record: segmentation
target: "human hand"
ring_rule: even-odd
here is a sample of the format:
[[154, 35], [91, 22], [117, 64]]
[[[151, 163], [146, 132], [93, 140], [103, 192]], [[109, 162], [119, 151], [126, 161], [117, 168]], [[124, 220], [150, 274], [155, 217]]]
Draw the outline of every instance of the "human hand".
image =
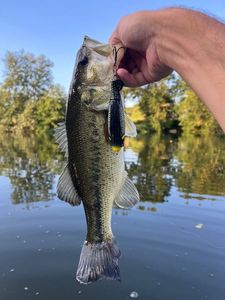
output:
[[109, 43], [114, 45], [120, 42], [126, 47], [126, 53], [117, 70], [117, 74], [126, 86], [137, 87], [149, 83], [157, 81], [171, 73], [172, 69], [161, 61], [158, 54], [156, 34], [157, 21], [154, 24], [155, 14], [149, 11], [141, 11], [122, 18], [112, 34]]
[[202, 13], [188, 9], [178, 8], [170, 8], [154, 11], [141, 11], [122, 18], [118, 24], [110, 39], [110, 44], [114, 45], [120, 42], [127, 48], [125, 55], [120, 64], [117, 73], [126, 86], [136, 87], [159, 80], [168, 75], [173, 69], [182, 77], [195, 92], [213, 114], [225, 133], [225, 90], [224, 86], [225, 70], [225, 25], [217, 20]]

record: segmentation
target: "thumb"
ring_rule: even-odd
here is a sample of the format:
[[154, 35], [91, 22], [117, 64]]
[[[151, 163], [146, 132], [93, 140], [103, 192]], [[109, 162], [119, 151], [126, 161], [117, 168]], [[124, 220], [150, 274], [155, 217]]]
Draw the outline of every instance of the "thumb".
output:
[[121, 43], [121, 42], [118, 32], [118, 26], [113, 32], [110, 38], [109, 39], [109, 44], [114, 45], [120, 43]]

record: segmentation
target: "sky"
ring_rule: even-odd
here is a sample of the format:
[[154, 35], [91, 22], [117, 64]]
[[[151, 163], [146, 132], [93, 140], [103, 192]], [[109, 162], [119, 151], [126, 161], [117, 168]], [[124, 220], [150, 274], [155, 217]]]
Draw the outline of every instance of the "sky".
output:
[[3, 79], [3, 75], [4, 65], [2, 60], [7, 50], [16, 51], [23, 49], [36, 55], [43, 54], [53, 61], [54, 65], [53, 72], [54, 82], [63, 86], [67, 92], [71, 79], [76, 53], [82, 43], [84, 34], [103, 42], [107, 42], [118, 21], [123, 16], [139, 10], [149, 10], [172, 6], [182, 6], [200, 10], [204, 12], [218, 17], [225, 21], [225, 1], [223, 0], [155, 0], [150, 1], [144, 0], [88, 0], [47, 0], [43, 1], [31, 0], [0, 0], [0, 83]]

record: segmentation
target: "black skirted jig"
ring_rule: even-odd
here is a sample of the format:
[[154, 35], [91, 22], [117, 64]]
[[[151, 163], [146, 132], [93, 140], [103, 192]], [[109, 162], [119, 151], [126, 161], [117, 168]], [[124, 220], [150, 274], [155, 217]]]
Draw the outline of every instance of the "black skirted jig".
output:
[[118, 60], [118, 54], [121, 49], [123, 49], [123, 54], [124, 52], [124, 48], [125, 47], [121, 46], [117, 49], [116, 45], [113, 49], [114, 63], [114, 68], [113, 70], [114, 74], [114, 78], [111, 84], [111, 96], [109, 105], [108, 116], [108, 131], [110, 143], [114, 152], [119, 152], [122, 147], [124, 146], [125, 130], [125, 120], [124, 107], [120, 92], [123, 86], [123, 82], [119, 79], [117, 78], [116, 73], [121, 57]]
[[124, 108], [121, 97], [120, 92], [123, 86], [123, 82], [119, 79], [117, 79], [112, 81], [111, 88], [111, 97], [109, 105], [108, 118], [108, 131], [109, 135], [110, 143], [114, 152], [118, 152], [124, 144], [125, 130], [125, 123]]

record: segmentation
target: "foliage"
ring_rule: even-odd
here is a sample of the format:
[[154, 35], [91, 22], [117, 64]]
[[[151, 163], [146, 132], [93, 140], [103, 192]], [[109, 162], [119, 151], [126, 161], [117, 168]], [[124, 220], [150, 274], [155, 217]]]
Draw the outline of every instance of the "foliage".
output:
[[139, 102], [140, 111], [144, 114], [144, 120], [145, 126], [148, 132], [153, 131], [160, 133], [167, 131], [173, 128], [177, 127], [177, 117], [175, 109], [175, 101], [173, 95], [173, 87], [169, 85], [173, 79], [173, 75], [156, 83], [151, 84], [141, 88], [129, 89], [124, 93], [126, 97], [138, 98]]
[[138, 99], [139, 104], [134, 106], [134, 111], [130, 107], [129, 113], [134, 122], [136, 122], [134, 112], [139, 110], [144, 114], [144, 119], [138, 120], [137, 124], [139, 129], [141, 124], [141, 128], [146, 130], [141, 130], [142, 133], [147, 133], [151, 131], [154, 131], [159, 133], [171, 131], [171, 129], [182, 129], [184, 134], [203, 135], [207, 135], [211, 133], [217, 134], [221, 134], [222, 131], [213, 117], [210, 113], [207, 108], [194, 92], [177, 74], [173, 74], [157, 83], [154, 83], [141, 88], [129, 89], [131, 88], [125, 90], [125, 97]]
[[[0, 130], [18, 132], [43, 132], [48, 131], [54, 128], [58, 122], [64, 118], [65, 106], [65, 94], [61, 87], [53, 83], [52, 72], [53, 63], [43, 55], [35, 56], [22, 50], [17, 52], [7, 52], [4, 61], [5, 65], [4, 80], [0, 85]], [[160, 134], [166, 132], [177, 131], [181, 128], [183, 132], [196, 135], [214, 133], [218, 134], [222, 132], [218, 125], [205, 106], [195, 94], [177, 74], [172, 74], [159, 82], [147, 85], [140, 88], [125, 88], [123, 91], [125, 98], [138, 100], [138, 104], [130, 108], [126, 109], [131, 118], [136, 124], [139, 133], [146, 134], [150, 132], [155, 132]]]
[[59, 121], [60, 121], [64, 118], [65, 108], [65, 97], [61, 87], [57, 85], [55, 85], [50, 88], [48, 92], [37, 101], [35, 109], [35, 117], [37, 125], [37, 131], [42, 131], [46, 128], [50, 129], [55, 127]]
[[52, 73], [51, 68], [53, 67], [53, 63], [43, 55], [35, 56], [31, 53], [27, 53], [22, 50], [18, 52], [7, 52], [4, 61], [5, 65], [4, 80], [0, 87], [0, 129], [4, 129], [6, 131], [28, 132], [47, 131], [55, 126], [58, 120], [62, 119], [62, 116], [65, 109], [65, 94], [62, 89], [62, 88], [57, 85], [53, 84]]
[[181, 99], [180, 100], [176, 107], [180, 126], [181, 126], [185, 134], [192, 134], [196, 135], [201, 133], [205, 135], [211, 133], [221, 133], [221, 130], [213, 117], [210, 113], [205, 105], [191, 89], [178, 77], [176, 84], [177, 87], [182, 86], [180, 90]]
[[10, 94], [12, 98], [17, 97], [24, 100], [24, 101], [33, 99], [34, 100], [45, 94], [52, 83], [52, 79], [51, 68], [53, 67], [53, 63], [43, 55], [40, 55], [36, 57], [32, 54], [24, 51], [25, 50], [21, 50], [17, 52], [7, 52], [4, 60], [5, 66], [5, 79], [2, 88]]
[[140, 109], [139, 105], [137, 104], [132, 107], [126, 108], [126, 111], [129, 116], [133, 121], [134, 122], [136, 123], [144, 121], [144, 115], [142, 111]]
[[140, 109], [140, 106], [137, 104], [132, 107], [126, 108], [126, 112], [129, 116], [130, 118], [135, 124], [137, 128], [138, 133], [141, 132], [143, 133], [145, 130], [145, 124], [144, 126], [145, 121], [145, 117], [143, 113]]

